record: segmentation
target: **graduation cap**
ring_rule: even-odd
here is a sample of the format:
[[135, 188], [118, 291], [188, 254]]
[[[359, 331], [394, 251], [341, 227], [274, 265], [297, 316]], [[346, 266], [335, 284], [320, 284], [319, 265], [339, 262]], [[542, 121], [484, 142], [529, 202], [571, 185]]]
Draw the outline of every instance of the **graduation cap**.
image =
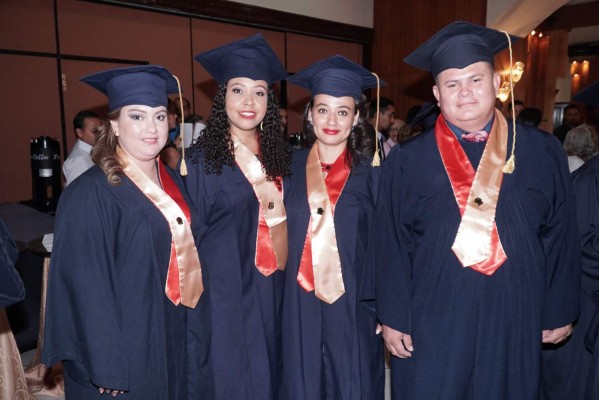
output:
[[[377, 109], [375, 127], [376, 132], [378, 129], [378, 120], [379, 116], [378, 107], [380, 85], [386, 85], [386, 83], [378, 78], [378, 76], [352, 61], [340, 55], [338, 55], [319, 61], [311, 65], [300, 71], [288, 79], [289, 82], [305, 88], [311, 91], [311, 95], [325, 94], [335, 97], [341, 97], [350, 96], [360, 102], [363, 90], [375, 87], [377, 87]], [[375, 140], [375, 151], [372, 163], [373, 166], [380, 166], [380, 161], [378, 151], [378, 140]]]
[[286, 71], [275, 54], [266, 41], [261, 33], [199, 54], [195, 58], [210, 74], [217, 81], [222, 84], [226, 84], [231, 78], [244, 77], [254, 80], [263, 80], [269, 83], [284, 79], [288, 76]]
[[599, 81], [598, 81], [588, 86], [582, 90], [573, 97], [573, 99], [582, 103], [593, 106], [599, 106]]
[[440, 112], [439, 108], [436, 103], [427, 102], [423, 104], [419, 111], [413, 118], [410, 123], [410, 126], [413, 127], [419, 123], [422, 127], [424, 131], [425, 131], [435, 126], [436, 121], [438, 116]]
[[[311, 91], [312, 96], [320, 94], [325, 94], [338, 97], [350, 96], [360, 101], [362, 91], [370, 88], [377, 87], [377, 78], [371, 72], [352, 61], [340, 55], [337, 55], [332, 57], [319, 61], [311, 65], [300, 71], [288, 79], [288, 81]], [[380, 85], [385, 85], [385, 81], [380, 81]]]
[[[463, 21], [459, 21], [449, 24], [407, 56], [403, 61], [417, 68], [432, 72], [435, 77], [444, 70], [452, 68], [462, 69], [474, 63], [484, 61], [493, 65], [495, 54], [508, 47], [508, 39], [504, 32]], [[514, 36], [510, 36], [512, 42], [518, 39]]]
[[167, 94], [178, 93], [178, 85], [177, 81], [169, 71], [161, 66], [153, 65], [139, 66], [111, 69], [82, 77], [80, 80], [108, 96], [110, 111], [128, 105], [145, 105], [150, 107], [167, 106]]

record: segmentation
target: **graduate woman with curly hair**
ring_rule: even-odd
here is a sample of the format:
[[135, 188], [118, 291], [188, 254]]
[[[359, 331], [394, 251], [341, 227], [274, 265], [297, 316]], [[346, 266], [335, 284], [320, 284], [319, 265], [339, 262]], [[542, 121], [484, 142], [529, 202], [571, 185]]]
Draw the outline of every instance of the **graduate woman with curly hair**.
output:
[[220, 83], [206, 128], [194, 146], [188, 151], [186, 185], [195, 209], [200, 216], [193, 229], [203, 268], [205, 291], [198, 307], [188, 314], [188, 373], [188, 399], [274, 399], [279, 379], [279, 328], [282, 284], [281, 270], [285, 268], [287, 256], [287, 234], [286, 215], [282, 199], [282, 178], [289, 174], [290, 150], [279, 128], [279, 109], [270, 84], [288, 75], [261, 34], [199, 54], [196, 59]]

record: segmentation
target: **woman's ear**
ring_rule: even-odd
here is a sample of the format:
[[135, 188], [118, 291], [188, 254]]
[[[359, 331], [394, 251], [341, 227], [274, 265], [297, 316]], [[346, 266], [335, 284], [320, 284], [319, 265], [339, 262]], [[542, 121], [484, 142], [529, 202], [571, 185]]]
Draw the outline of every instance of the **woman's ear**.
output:
[[116, 136], [118, 137], [119, 136], [118, 129], [118, 122], [114, 120], [112, 120], [110, 121], [111, 127], [115, 135]]

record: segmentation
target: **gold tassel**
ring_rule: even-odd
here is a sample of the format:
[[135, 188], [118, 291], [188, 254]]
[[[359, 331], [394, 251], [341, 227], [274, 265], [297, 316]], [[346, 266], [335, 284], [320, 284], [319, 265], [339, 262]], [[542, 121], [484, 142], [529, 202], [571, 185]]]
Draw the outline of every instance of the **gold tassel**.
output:
[[377, 86], [376, 111], [375, 128], [374, 126], [375, 134], [375, 151], [372, 162], [371, 161], [371, 166], [376, 167], [380, 166], [379, 146], [378, 133], [379, 114], [380, 98], [380, 80], [377, 74], [373, 72], [371, 72], [375, 77], [377, 81]]
[[187, 176], [187, 169], [185, 161], [185, 142], [184, 138], [185, 132], [185, 127], [184, 122], [185, 116], [183, 110], [182, 98], [182, 94], [180, 82], [177, 76], [173, 75], [173, 76], [177, 83], [178, 87], [178, 97], [181, 116], [180, 133], [181, 137], [180, 146], [181, 151], [181, 155], [180, 176]]
[[502, 169], [502, 172], [509, 174], [513, 173], [515, 169], [515, 156], [512, 154], [504, 165]]
[[[379, 151], [376, 151], [373, 157], [373, 159], [371, 165], [374, 167], [379, 167], [380, 165], [380, 158], [378, 152]], [[378, 138], [377, 141], [378, 143]]]
[[514, 101], [514, 93], [513, 89], [514, 85], [512, 77], [513, 61], [512, 45], [511, 40], [509, 33], [505, 31], [501, 31], [506, 35], [508, 41], [509, 51], [510, 67], [509, 71], [510, 87], [510, 91], [512, 110], [512, 119], [513, 141], [512, 145], [511, 154], [509, 158], [504, 165], [502, 169], [503, 173], [509, 174], [513, 173], [515, 169], [515, 157], [516, 135], [516, 121], [514, 109], [515, 108]]

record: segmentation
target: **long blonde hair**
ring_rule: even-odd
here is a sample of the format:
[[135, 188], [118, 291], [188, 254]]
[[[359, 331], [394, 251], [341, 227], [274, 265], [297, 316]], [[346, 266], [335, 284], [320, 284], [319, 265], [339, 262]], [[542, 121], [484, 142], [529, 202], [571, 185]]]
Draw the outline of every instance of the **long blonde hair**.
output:
[[121, 107], [112, 111], [108, 115], [108, 119], [104, 124], [97, 128], [99, 135], [91, 154], [94, 162], [100, 167], [107, 177], [108, 182], [112, 185], [116, 186], [120, 185], [121, 180], [120, 175], [123, 174], [123, 168], [116, 156], [116, 147], [118, 143], [118, 139], [112, 127], [111, 121], [117, 120], [120, 117]]

